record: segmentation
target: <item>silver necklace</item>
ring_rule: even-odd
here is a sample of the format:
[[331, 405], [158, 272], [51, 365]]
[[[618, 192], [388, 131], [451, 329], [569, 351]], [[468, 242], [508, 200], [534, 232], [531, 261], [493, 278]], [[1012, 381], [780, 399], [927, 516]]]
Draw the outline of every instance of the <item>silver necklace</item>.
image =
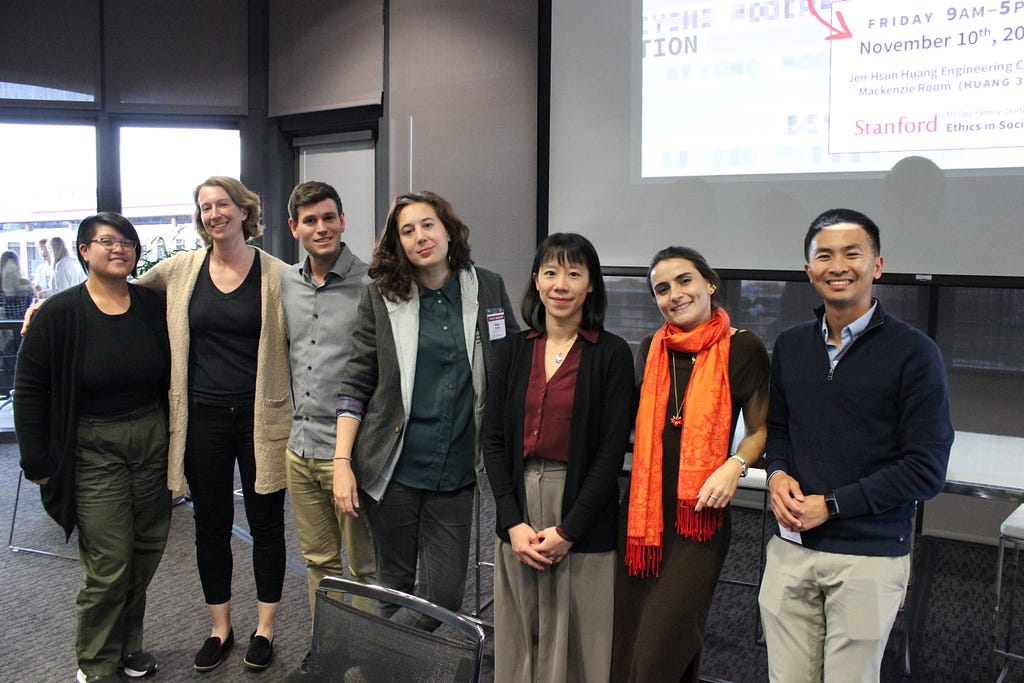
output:
[[577, 332], [572, 338], [569, 342], [568, 347], [565, 353], [561, 352], [562, 351], [556, 352], [554, 359], [556, 364], [560, 365], [565, 359], [567, 352], [571, 349], [577, 338], [578, 334]]

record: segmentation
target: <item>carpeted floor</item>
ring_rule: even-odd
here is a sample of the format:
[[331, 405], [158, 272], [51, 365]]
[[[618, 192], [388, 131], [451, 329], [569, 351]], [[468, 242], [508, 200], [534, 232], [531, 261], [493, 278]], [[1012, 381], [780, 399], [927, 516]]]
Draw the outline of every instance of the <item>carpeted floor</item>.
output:
[[[309, 647], [309, 618], [304, 574], [291, 523], [290, 511], [286, 512], [289, 564], [275, 641], [275, 662], [266, 672], [249, 672], [241, 664], [248, 635], [255, 626], [255, 601], [247, 543], [236, 537], [233, 605], [237, 644], [227, 661], [216, 670], [202, 675], [191, 669], [192, 658], [209, 631], [195, 566], [191, 510], [183, 505], [174, 509], [167, 551], [149, 592], [146, 629], [147, 647], [159, 658], [160, 670], [152, 681], [280, 681], [294, 668]], [[995, 548], [928, 538], [918, 543], [916, 585], [922, 596], [918, 617], [902, 615], [897, 627], [908, 623], [913, 640], [913, 681], [994, 681], [1000, 668], [991, 653], [992, 586], [994, 582]], [[0, 683], [72, 681], [76, 667], [73, 651], [74, 627], [74, 598], [80, 576], [77, 561], [3, 549], [0, 553], [0, 604], [4, 605], [0, 640]], [[756, 589], [722, 582], [717, 590], [708, 628], [702, 675], [708, 680], [756, 683], [768, 679], [765, 646], [756, 644]], [[75, 541], [66, 546], [56, 525], [43, 514], [34, 485], [24, 484], [12, 543], [74, 556]], [[723, 578], [756, 580], [760, 511], [734, 510], [734, 539]], [[0, 534], [9, 530], [18, 478], [18, 452], [15, 444], [0, 444]], [[903, 681], [901, 652], [895, 631], [886, 657], [882, 681]], [[485, 491], [483, 510], [483, 558], [492, 554], [492, 511]], [[489, 619], [490, 570], [482, 571], [483, 619]], [[475, 605], [475, 574], [471, 568], [463, 610], [472, 613]], [[1024, 663], [1012, 668], [1008, 681], [1024, 682]], [[244, 526], [244, 515], [240, 501], [235, 523]], [[493, 679], [487, 659], [485, 680]]]

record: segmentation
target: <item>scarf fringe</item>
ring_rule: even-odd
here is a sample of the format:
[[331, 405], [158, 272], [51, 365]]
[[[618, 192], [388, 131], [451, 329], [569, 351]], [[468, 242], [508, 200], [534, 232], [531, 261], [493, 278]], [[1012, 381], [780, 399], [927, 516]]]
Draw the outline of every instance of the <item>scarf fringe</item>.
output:
[[629, 575], [642, 577], [651, 576], [658, 577], [662, 554], [661, 538], [659, 534], [655, 545], [645, 544], [644, 539], [636, 537], [628, 537], [627, 542], [625, 561]]
[[677, 501], [676, 522], [675, 526], [677, 533], [687, 538], [702, 542], [709, 540], [721, 527], [723, 519], [722, 509], [705, 508], [700, 514], [694, 510], [695, 501]]

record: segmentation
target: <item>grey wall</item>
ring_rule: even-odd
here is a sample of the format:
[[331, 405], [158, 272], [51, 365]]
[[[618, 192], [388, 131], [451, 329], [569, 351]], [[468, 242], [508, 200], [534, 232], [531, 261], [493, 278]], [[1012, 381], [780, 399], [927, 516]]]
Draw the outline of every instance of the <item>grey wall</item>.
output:
[[[316, 22], [310, 22], [306, 7], [299, 11], [284, 2], [270, 1], [269, 96], [271, 114], [307, 113], [330, 109], [330, 103], [369, 103], [365, 79], [341, 76], [355, 68], [374, 72], [377, 59], [383, 74], [383, 114], [378, 133], [378, 232], [391, 197], [409, 190], [431, 190], [445, 197], [469, 226], [473, 260], [502, 274], [517, 307], [536, 243], [538, 4], [535, 0], [492, 2], [445, 0], [348, 0], [339, 4], [317, 0]], [[384, 20], [383, 40], [345, 41], [346, 30], [362, 25], [375, 35], [374, 18], [379, 11]], [[321, 53], [313, 49], [328, 40]], [[288, 20], [278, 27], [274, 17]]]
[[527, 282], [535, 244], [537, 120], [537, 2], [529, 0], [496, 2], [392, 0], [389, 4], [386, 116], [390, 196], [409, 190], [432, 190], [451, 201], [457, 213], [469, 225], [473, 259], [480, 265], [501, 272], [517, 307], [521, 292]]

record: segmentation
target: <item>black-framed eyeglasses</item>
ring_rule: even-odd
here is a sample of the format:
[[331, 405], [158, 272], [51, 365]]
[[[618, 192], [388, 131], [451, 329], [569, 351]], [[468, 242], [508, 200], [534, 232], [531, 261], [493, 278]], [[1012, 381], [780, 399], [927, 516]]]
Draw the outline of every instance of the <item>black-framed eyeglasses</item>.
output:
[[104, 236], [96, 239], [88, 240], [89, 243], [96, 243], [108, 251], [113, 250], [116, 246], [120, 246], [127, 250], [136, 250], [139, 246], [137, 242], [130, 240], [119, 240]]

